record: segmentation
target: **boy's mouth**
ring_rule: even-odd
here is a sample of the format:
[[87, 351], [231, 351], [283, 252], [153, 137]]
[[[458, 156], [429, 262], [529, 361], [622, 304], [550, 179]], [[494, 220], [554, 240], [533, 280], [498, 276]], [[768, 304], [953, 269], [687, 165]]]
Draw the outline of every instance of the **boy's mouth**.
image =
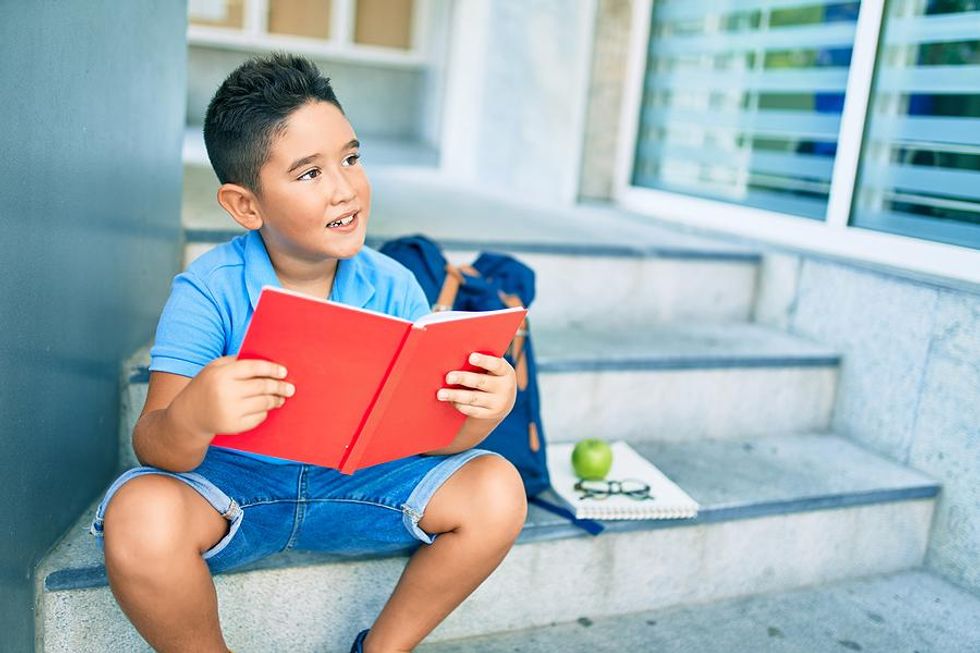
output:
[[356, 211], [344, 217], [327, 224], [327, 228], [337, 230], [346, 231], [353, 228], [359, 215], [359, 211]]

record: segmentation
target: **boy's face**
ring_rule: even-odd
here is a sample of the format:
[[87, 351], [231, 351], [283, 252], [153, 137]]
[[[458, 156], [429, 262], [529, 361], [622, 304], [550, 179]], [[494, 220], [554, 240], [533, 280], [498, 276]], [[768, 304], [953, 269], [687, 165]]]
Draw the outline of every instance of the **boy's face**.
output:
[[[315, 262], [328, 258], [348, 258], [354, 256], [363, 246], [370, 209], [370, 185], [359, 160], [359, 145], [351, 125], [337, 107], [327, 102], [311, 102], [297, 109], [288, 117], [285, 133], [273, 139], [268, 159], [260, 171], [261, 196], [255, 198], [264, 223], [261, 230], [267, 246], [299, 259]], [[351, 224], [337, 226], [335, 221], [342, 218], [346, 221], [353, 214]]]

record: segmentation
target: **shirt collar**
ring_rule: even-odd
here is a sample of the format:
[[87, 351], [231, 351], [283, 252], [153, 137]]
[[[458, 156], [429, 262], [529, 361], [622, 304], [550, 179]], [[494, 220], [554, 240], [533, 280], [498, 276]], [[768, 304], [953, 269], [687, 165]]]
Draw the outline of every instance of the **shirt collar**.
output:
[[[354, 257], [339, 260], [329, 300], [362, 308], [366, 306], [375, 293], [375, 288], [364, 270], [363, 249]], [[259, 230], [252, 230], [246, 236], [244, 252], [244, 270], [247, 290], [252, 309], [256, 308], [263, 285], [281, 287]]]

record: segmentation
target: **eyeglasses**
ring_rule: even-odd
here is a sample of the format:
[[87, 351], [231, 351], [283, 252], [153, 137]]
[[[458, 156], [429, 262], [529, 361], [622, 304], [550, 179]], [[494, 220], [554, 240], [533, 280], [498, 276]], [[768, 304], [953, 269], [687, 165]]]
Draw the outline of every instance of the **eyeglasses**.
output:
[[622, 481], [612, 480], [585, 480], [581, 479], [575, 483], [574, 489], [581, 492], [580, 499], [587, 499], [606, 500], [610, 495], [621, 494], [636, 500], [651, 500], [655, 498], [649, 493], [650, 485], [635, 479], [626, 479]]

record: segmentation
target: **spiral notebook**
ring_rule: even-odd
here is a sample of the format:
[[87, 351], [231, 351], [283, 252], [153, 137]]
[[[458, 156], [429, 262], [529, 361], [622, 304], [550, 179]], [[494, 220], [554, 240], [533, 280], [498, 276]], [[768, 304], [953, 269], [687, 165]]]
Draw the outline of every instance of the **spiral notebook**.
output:
[[675, 519], [697, 517], [700, 505], [666, 476], [651, 462], [646, 459], [624, 441], [613, 441], [611, 445], [613, 453], [613, 464], [605, 480], [623, 481], [627, 479], [641, 480], [650, 486], [649, 493], [652, 499], [641, 500], [614, 494], [603, 499], [591, 498], [580, 498], [582, 494], [573, 487], [579, 479], [574, 471], [571, 460], [574, 443], [548, 443], [547, 462], [552, 488], [567, 503], [578, 519], [614, 520], [631, 519]]

